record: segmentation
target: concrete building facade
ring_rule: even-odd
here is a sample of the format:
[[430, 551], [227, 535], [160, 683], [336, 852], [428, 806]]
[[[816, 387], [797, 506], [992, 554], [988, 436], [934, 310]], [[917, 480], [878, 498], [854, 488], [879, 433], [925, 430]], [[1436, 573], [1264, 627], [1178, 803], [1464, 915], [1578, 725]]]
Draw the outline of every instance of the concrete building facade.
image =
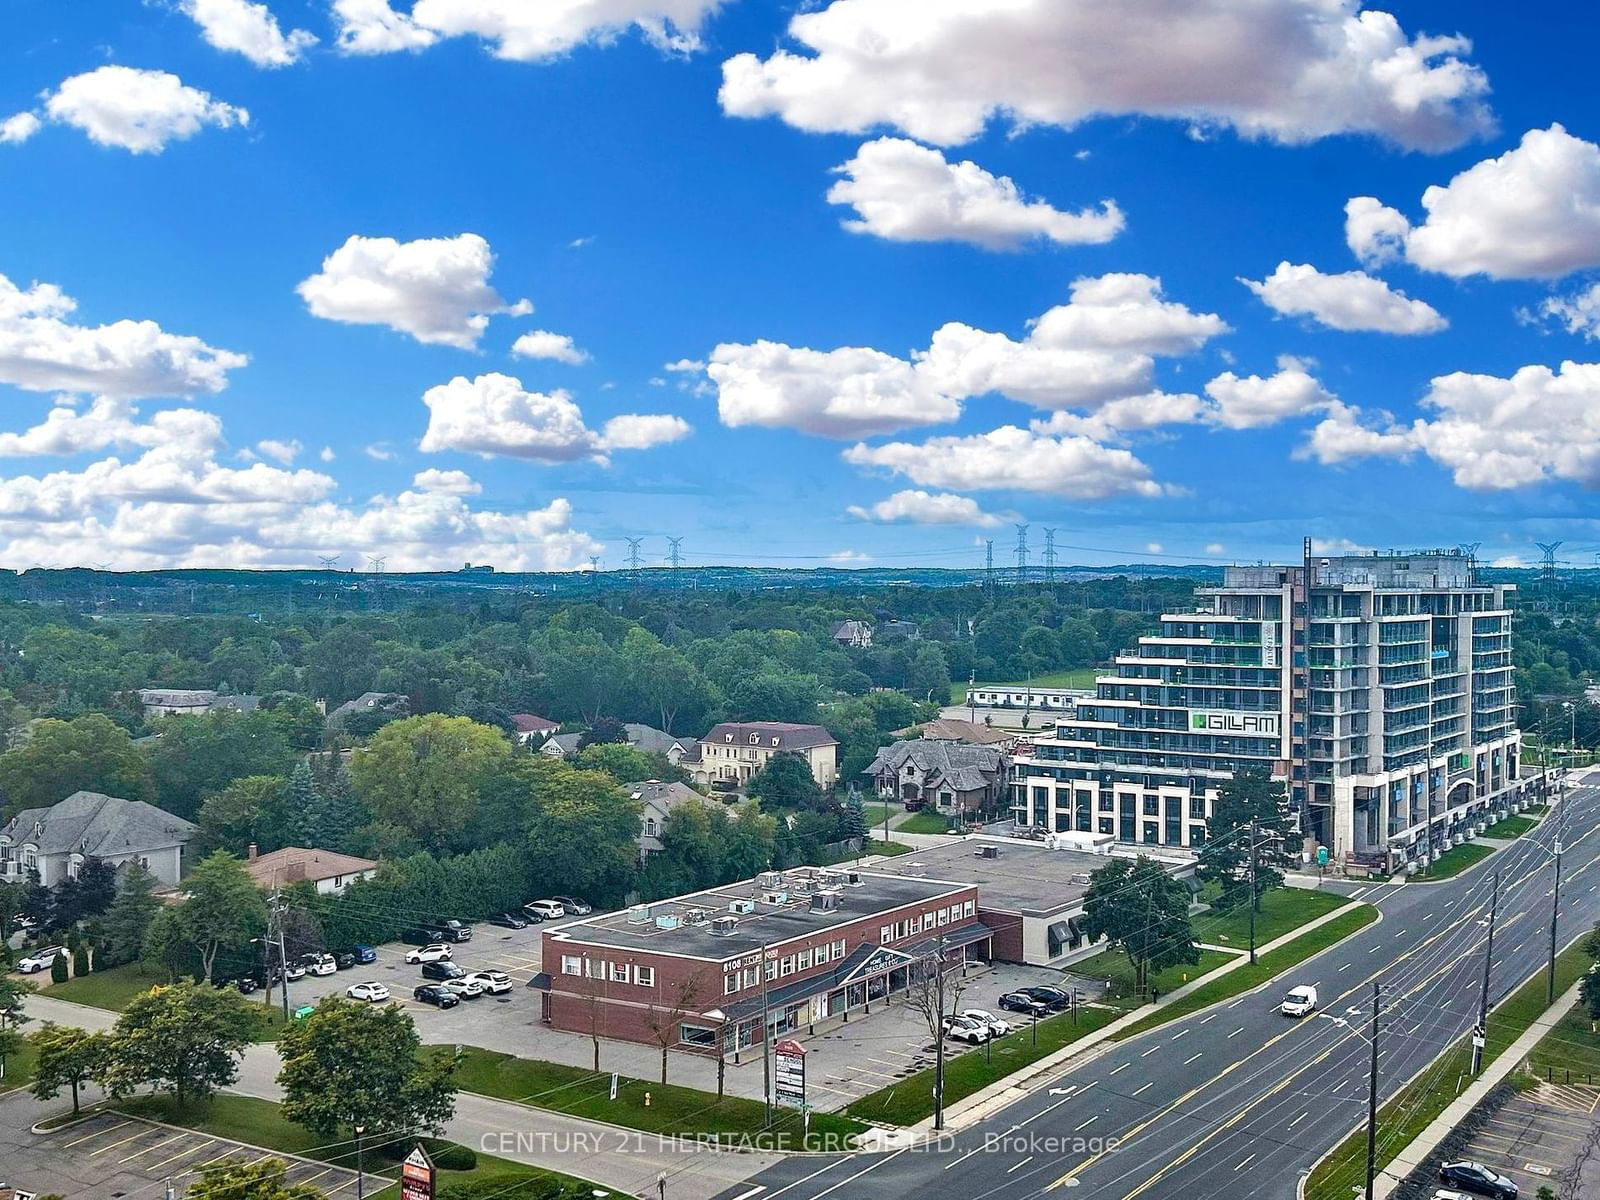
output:
[[1298, 565], [1227, 567], [1221, 586], [1202, 588], [1194, 611], [1162, 614], [1161, 629], [1115, 660], [1116, 674], [1098, 677], [1095, 697], [1081, 700], [1049, 730], [1013, 747], [1013, 808], [1019, 822], [1053, 831], [1088, 831], [1144, 846], [1200, 850], [1220, 784], [1242, 770], [1263, 770], [1284, 782], [1308, 851], [1323, 845], [1340, 865], [1402, 870], [1476, 834], [1499, 812], [1524, 799], [1510, 651], [1512, 585], [1480, 583], [1473, 558], [1455, 551], [1317, 557], [1307, 543]]

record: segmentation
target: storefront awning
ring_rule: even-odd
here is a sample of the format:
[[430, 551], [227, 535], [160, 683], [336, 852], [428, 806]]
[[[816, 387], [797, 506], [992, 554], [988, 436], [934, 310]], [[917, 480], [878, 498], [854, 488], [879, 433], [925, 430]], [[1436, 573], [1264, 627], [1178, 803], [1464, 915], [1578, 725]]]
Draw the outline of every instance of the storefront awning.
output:
[[546, 991], [551, 990], [552, 984], [552, 978], [550, 974], [546, 972], [540, 972], [531, 977], [526, 986], [536, 989]]

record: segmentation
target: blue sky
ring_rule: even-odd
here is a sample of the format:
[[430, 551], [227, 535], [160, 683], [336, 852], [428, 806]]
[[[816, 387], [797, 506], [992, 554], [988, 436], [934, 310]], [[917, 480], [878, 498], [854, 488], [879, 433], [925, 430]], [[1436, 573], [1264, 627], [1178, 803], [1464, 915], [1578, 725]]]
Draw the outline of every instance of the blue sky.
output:
[[978, 565], [985, 537], [1010, 562], [1015, 520], [1055, 529], [1067, 562], [1292, 556], [1302, 534], [1353, 547], [1484, 542], [1486, 558], [1523, 561], [1550, 538], [1584, 566], [1600, 545], [1593, 493], [1600, 476], [1600, 121], [1587, 58], [1600, 18], [1571, 4], [1406, 3], [1366, 9], [1338, 0], [1136, 0], [1112, 7], [1051, 0], [837, 0], [800, 6], [729, 0], [266, 0], [9, 0], [0, 14], [0, 554], [6, 565], [314, 565], [316, 556], [387, 554], [390, 567], [623, 565], [631, 535], [653, 563], [680, 534], [687, 562]]

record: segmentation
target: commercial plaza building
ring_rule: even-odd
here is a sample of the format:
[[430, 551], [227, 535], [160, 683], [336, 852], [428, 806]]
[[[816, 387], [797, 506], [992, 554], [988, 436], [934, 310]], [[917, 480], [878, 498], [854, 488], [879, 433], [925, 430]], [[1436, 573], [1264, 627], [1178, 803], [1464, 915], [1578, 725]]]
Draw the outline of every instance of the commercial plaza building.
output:
[[1201, 848], [1219, 784], [1241, 770], [1261, 769], [1284, 781], [1308, 851], [1324, 845], [1337, 863], [1401, 869], [1479, 832], [1492, 814], [1523, 800], [1510, 645], [1512, 585], [1480, 583], [1473, 558], [1455, 551], [1314, 557], [1308, 541], [1298, 565], [1228, 567], [1220, 586], [1201, 588], [1195, 611], [1162, 614], [1160, 633], [1140, 638], [1137, 650], [1115, 659], [1116, 674], [1097, 678], [1095, 696], [1013, 751], [1013, 807], [1019, 822], [1055, 831], [1087, 831], [1146, 846]]

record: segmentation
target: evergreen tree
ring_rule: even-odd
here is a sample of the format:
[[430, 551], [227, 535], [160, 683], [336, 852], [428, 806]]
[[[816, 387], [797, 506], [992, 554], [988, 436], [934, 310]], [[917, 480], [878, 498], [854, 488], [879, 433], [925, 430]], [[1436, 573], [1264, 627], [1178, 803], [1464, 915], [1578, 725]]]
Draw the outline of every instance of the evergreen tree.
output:
[[316, 785], [322, 798], [322, 823], [320, 848], [348, 852], [358, 831], [367, 823], [367, 814], [352, 785], [349, 770], [337, 754], [328, 758], [329, 766], [321, 772]]
[[293, 844], [304, 847], [321, 848], [324, 820], [323, 801], [308, 763], [302, 760], [291, 773], [287, 787], [285, 801], [288, 829]]
[[134, 861], [123, 870], [120, 889], [104, 918], [104, 957], [97, 966], [114, 966], [134, 962], [142, 952], [147, 929], [161, 902], [155, 895], [155, 879], [146, 868]]
[[842, 825], [842, 833], [845, 838], [860, 838], [865, 842], [869, 835], [869, 826], [860, 792], [852, 787], [845, 807]]

